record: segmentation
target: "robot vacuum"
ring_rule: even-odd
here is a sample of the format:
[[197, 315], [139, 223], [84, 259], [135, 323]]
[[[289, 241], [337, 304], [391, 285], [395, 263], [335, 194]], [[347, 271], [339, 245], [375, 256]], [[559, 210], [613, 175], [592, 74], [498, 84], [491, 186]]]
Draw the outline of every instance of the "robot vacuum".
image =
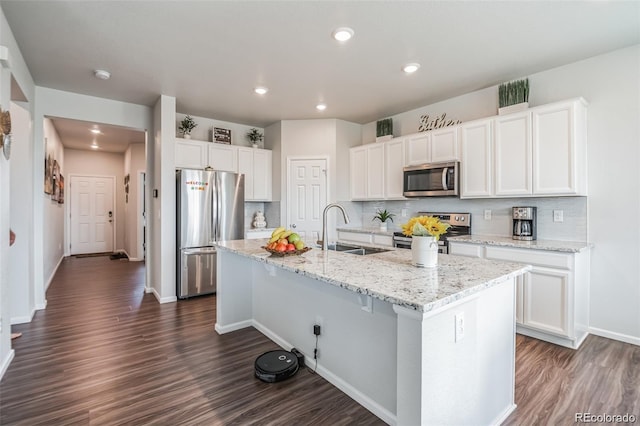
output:
[[264, 353], [255, 360], [255, 376], [262, 381], [269, 383], [279, 382], [295, 375], [298, 371], [300, 367], [298, 351], [294, 349], [295, 352], [290, 352], [283, 350], [275, 350]]

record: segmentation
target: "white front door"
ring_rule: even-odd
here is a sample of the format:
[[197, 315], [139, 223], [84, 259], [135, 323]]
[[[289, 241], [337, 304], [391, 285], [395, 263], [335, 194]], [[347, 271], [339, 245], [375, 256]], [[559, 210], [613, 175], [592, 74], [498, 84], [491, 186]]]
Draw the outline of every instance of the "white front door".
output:
[[115, 217], [114, 202], [114, 177], [71, 176], [71, 184], [70, 209], [71, 241], [70, 254], [99, 253], [113, 251], [114, 221]]
[[327, 159], [296, 159], [290, 160], [288, 185], [287, 220], [287, 226], [297, 232], [305, 241], [308, 245], [313, 244], [318, 240], [322, 229], [322, 212], [327, 203]]

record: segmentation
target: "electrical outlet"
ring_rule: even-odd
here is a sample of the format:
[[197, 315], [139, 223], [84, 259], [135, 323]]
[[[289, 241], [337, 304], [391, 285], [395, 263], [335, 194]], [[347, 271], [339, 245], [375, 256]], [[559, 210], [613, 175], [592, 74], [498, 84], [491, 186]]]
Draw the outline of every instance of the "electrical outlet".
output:
[[464, 312], [460, 312], [456, 314], [455, 315], [455, 334], [454, 341], [457, 342], [461, 341], [464, 337], [465, 331], [465, 325]]
[[554, 210], [553, 213], [553, 221], [556, 222], [563, 222], [563, 210]]
[[492, 218], [492, 211], [490, 209], [486, 209], [485, 211], [484, 209], [484, 219], [487, 220], [491, 220]]
[[407, 209], [405, 208], [404, 207], [401, 211], [401, 217], [407, 217]]

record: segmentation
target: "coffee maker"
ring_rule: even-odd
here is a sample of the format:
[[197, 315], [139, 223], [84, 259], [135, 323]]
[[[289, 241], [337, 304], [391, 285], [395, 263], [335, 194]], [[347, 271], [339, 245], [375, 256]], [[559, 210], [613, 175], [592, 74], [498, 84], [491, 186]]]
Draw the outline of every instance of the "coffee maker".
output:
[[513, 234], [512, 238], [515, 240], [522, 240], [529, 241], [536, 240], [536, 207], [512, 207], [513, 227]]

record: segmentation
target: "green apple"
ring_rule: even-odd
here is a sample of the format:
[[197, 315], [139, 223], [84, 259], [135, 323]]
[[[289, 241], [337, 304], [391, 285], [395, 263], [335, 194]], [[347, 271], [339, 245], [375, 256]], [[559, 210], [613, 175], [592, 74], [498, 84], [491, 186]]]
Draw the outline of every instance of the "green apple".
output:
[[298, 239], [298, 240], [294, 242], [294, 244], [297, 250], [301, 250], [305, 247], [305, 243], [302, 240]]
[[288, 236], [288, 239], [289, 243], [295, 243], [295, 242], [300, 240], [300, 236], [296, 233], [292, 233], [292, 234]]

